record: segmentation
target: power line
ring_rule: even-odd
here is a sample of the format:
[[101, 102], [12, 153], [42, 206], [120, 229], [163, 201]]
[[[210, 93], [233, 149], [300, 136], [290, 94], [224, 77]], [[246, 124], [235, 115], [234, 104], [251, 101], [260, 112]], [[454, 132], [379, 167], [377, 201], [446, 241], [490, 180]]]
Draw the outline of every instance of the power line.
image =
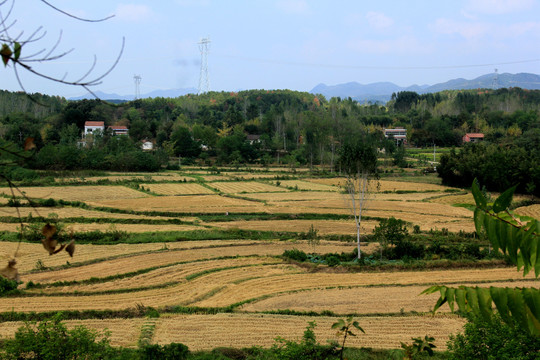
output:
[[536, 62], [540, 62], [540, 59], [531, 59], [494, 63], [474, 64], [452, 65], [430, 66], [382, 66], [360, 65], [351, 65], [331, 64], [315, 63], [295, 62], [278, 60], [247, 57], [231, 55], [217, 54], [217, 56], [242, 60], [246, 61], [264, 63], [282, 65], [329, 68], [354, 69], [383, 70], [427, 70], [448, 69], [469, 68], [482, 67], [528, 63]]

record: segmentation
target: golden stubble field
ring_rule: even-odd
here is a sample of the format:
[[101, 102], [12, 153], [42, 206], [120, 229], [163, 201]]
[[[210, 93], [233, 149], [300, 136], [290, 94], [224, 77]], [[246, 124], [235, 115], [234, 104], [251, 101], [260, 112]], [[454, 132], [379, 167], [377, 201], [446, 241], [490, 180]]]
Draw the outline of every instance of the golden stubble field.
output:
[[[0, 312], [32, 312], [74, 310], [124, 310], [147, 306], [162, 309], [179, 305], [206, 308], [234, 307], [233, 313], [201, 314], [164, 314], [158, 319], [152, 319], [155, 329], [151, 341], [155, 343], [182, 342], [194, 350], [210, 349], [220, 346], [246, 347], [253, 346], [271, 346], [276, 336], [298, 340], [310, 320], [317, 322], [316, 333], [320, 341], [336, 338], [330, 326], [337, 318], [328, 316], [298, 316], [267, 314], [279, 310], [342, 314], [355, 313], [366, 334], [353, 339], [349, 345], [379, 348], [397, 348], [412, 337], [435, 336], [438, 348], [443, 349], [450, 334], [460, 331], [465, 321], [444, 308], [436, 317], [427, 314], [436, 301], [437, 295], [419, 296], [422, 290], [434, 284], [489, 286], [536, 286], [533, 276], [524, 277], [513, 268], [468, 269], [413, 271], [386, 271], [350, 273], [340, 268], [306, 267], [286, 262], [280, 256], [284, 250], [300, 249], [306, 252], [329, 253], [352, 252], [355, 243], [323, 240], [316, 244], [303, 240], [215, 240], [158, 243], [102, 245], [79, 244], [72, 259], [65, 252], [49, 257], [39, 243], [0, 242], [0, 261], [5, 263], [16, 253], [22, 281], [43, 284], [42, 288], [27, 291], [33, 296], [0, 298]], [[29, 198], [46, 199], [50, 198], [84, 202], [87, 207], [19, 208], [20, 216], [55, 216], [68, 229], [75, 231], [118, 231], [148, 233], [221, 229], [244, 229], [258, 231], [308, 232], [313, 227], [321, 235], [354, 235], [356, 230], [353, 221], [324, 219], [325, 214], [350, 214], [347, 199], [339, 188], [340, 178], [276, 180], [269, 174], [224, 173], [210, 175], [202, 170], [188, 173], [132, 174], [138, 180], [152, 180], [141, 185], [146, 191], [137, 190], [137, 186], [83, 184], [74, 186], [26, 187], [21, 189]], [[470, 194], [449, 192], [447, 187], [431, 184], [382, 180], [371, 196], [365, 211], [366, 216], [387, 218], [393, 216], [420, 226], [422, 230], [447, 228], [451, 231], [474, 231], [471, 211], [453, 204], [470, 203]], [[145, 318], [68, 320], [68, 326], [84, 325], [98, 329], [109, 328], [113, 345], [136, 346]], [[242, 219], [241, 215], [230, 221], [204, 221], [204, 214], [234, 215], [251, 213], [268, 214], [289, 214], [292, 219]], [[21, 322], [2, 322], [0, 326], [0, 336], [12, 336]], [[16, 208], [7, 206], [7, 201], [0, 201], [0, 216], [13, 219], [18, 216]], [[524, 215], [539, 217], [540, 207], [533, 205], [517, 210]], [[362, 234], [370, 233], [379, 222], [365, 219], [362, 224]], [[6, 221], [0, 224], [0, 230], [16, 231], [20, 224]], [[362, 250], [366, 253], [376, 252], [379, 244], [363, 243]], [[294, 219], [295, 215], [322, 215], [315, 220]], [[186, 224], [169, 224], [169, 219], [179, 219]], [[10, 188], [0, 188], [0, 192], [9, 197]], [[111, 181], [117, 181], [121, 174], [111, 174]], [[183, 182], [196, 177], [199, 182]], [[60, 286], [53, 285], [59, 281], [67, 282]]]

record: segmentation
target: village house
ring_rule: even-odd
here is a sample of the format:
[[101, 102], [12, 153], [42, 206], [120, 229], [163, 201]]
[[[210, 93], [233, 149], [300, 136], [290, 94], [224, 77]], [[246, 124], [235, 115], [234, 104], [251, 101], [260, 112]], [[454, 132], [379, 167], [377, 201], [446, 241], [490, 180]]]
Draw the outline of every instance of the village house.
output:
[[250, 134], [249, 133], [246, 137], [246, 141], [250, 143], [250, 145], [253, 145], [255, 143], [259, 143], [260, 141], [260, 135]]
[[124, 135], [128, 135], [128, 129], [126, 126], [112, 125], [114, 126], [109, 126], [108, 129], [110, 129], [113, 136]]
[[407, 142], [407, 129], [403, 128], [398, 128], [394, 129], [384, 129], [384, 136], [387, 138], [393, 138], [396, 142], [397, 144], [401, 143], [406, 144]]
[[104, 123], [103, 121], [86, 121], [84, 127], [84, 136], [86, 136], [90, 134], [94, 134], [97, 132], [99, 132], [103, 134], [105, 128]]
[[484, 134], [482, 133], [466, 133], [462, 138], [463, 143], [467, 143], [471, 142], [472, 143], [479, 142], [484, 140]]
[[143, 151], [149, 151], [153, 150], [154, 146], [153, 142], [147, 139], [143, 139], [142, 142], [141, 147]]

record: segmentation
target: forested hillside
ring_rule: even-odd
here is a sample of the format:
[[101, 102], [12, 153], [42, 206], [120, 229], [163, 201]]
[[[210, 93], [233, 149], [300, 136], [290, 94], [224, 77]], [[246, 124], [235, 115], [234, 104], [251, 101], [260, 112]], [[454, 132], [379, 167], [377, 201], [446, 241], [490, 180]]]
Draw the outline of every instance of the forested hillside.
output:
[[[31, 98], [23, 94], [0, 92], [0, 107], [2, 114], [0, 133], [4, 139], [20, 145], [28, 137], [33, 137], [37, 154], [32, 163], [35, 168], [51, 169], [102, 168], [106, 169], [147, 170], [158, 168], [166, 162], [168, 156], [179, 156], [184, 164], [199, 161], [207, 164], [276, 163], [334, 166], [337, 148], [349, 137], [369, 133], [381, 142], [380, 147], [384, 147], [383, 128], [406, 127], [409, 145], [418, 147], [433, 146], [461, 146], [462, 136], [469, 132], [480, 132], [485, 134], [486, 143], [498, 144], [507, 148], [524, 147], [527, 159], [538, 147], [540, 132], [540, 91], [515, 88], [494, 90], [452, 91], [420, 95], [414, 92], [399, 92], [384, 106], [372, 104], [361, 104], [351, 99], [326, 98], [308, 93], [285, 90], [253, 90], [238, 92], [212, 92], [201, 95], [188, 95], [176, 98], [145, 99], [117, 105], [95, 100], [67, 101], [58, 98], [36, 95]], [[129, 138], [114, 137], [106, 131], [84, 147], [76, 145], [82, 136], [85, 121], [105, 121], [105, 126], [122, 125], [129, 127]], [[145, 155], [145, 163], [139, 162], [140, 142], [145, 139], [155, 142], [155, 152]]]

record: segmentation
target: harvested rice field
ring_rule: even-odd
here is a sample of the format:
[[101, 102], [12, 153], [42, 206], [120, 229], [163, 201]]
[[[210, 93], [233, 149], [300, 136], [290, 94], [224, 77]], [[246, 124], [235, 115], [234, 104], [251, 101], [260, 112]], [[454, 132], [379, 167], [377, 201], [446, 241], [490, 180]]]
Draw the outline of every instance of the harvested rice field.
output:
[[[344, 178], [316, 178], [303, 170], [294, 173], [282, 167], [252, 174], [231, 169], [219, 174], [194, 168], [153, 174], [130, 174], [112, 173], [96, 177], [55, 179], [80, 183], [67, 186], [25, 187], [20, 188], [29, 198], [77, 201], [76, 206], [54, 204], [33, 208], [19, 197], [20, 207], [8, 206], [10, 188], [0, 188], [0, 230], [5, 237], [0, 240], [0, 263], [4, 264], [16, 255], [22, 294], [0, 298], [0, 312], [24, 313], [73, 310], [92, 311], [92, 319], [64, 321], [68, 327], [83, 325], [99, 330], [109, 329], [112, 345], [136, 347], [144, 324], [151, 329], [151, 343], [162, 344], [181, 342], [194, 351], [225, 347], [273, 346], [276, 336], [299, 340], [309, 322], [316, 322], [315, 332], [320, 343], [337, 338], [330, 325], [346, 314], [353, 314], [367, 333], [347, 340], [348, 346], [394, 349], [414, 337], [432, 335], [439, 350], [444, 350], [449, 336], [462, 330], [466, 320], [454, 314], [444, 305], [434, 317], [430, 313], [438, 295], [418, 295], [433, 284], [481, 286], [539, 287], [532, 273], [525, 277], [501, 260], [482, 261], [477, 265], [451, 266], [444, 260], [432, 268], [415, 268], [404, 265], [373, 268], [356, 265], [329, 267], [316, 254], [351, 254], [356, 248], [356, 225], [351, 217], [347, 198], [339, 186]], [[427, 247], [432, 240], [429, 230], [474, 231], [471, 211], [454, 205], [473, 201], [470, 193], [427, 182], [381, 180], [379, 188], [372, 193], [364, 209], [360, 232], [362, 236], [371, 235], [381, 219], [392, 217], [406, 221], [408, 229], [419, 226]], [[85, 238], [84, 243], [77, 243], [73, 258], [64, 251], [49, 256], [40, 241], [44, 221], [58, 222], [63, 234]], [[160, 318], [148, 318], [141, 313], [131, 318], [100, 318], [102, 313], [145, 310], [148, 306], [160, 312]], [[366, 236], [361, 244], [362, 255], [373, 261], [379, 257], [380, 244]], [[0, 321], [0, 337], [11, 337], [22, 322]], [[313, 262], [298, 262], [282, 256], [284, 251], [303, 250]], [[518, 208], [517, 213], [539, 218], [540, 208], [537, 204]], [[15, 234], [20, 228], [19, 215], [27, 230], [24, 241], [19, 243]], [[94, 185], [106, 181], [122, 181], [121, 185]], [[109, 242], [101, 241], [100, 236], [110, 236]]]
[[[298, 232], [308, 232], [312, 226], [320, 235], [337, 234], [348, 235], [356, 232], [356, 225], [352, 222], [348, 220], [267, 220], [255, 221], [240, 221], [218, 222], [209, 223], [207, 224], [221, 228], [230, 229], [238, 228], [243, 229], [269, 231], [289, 231], [293, 229]], [[361, 230], [363, 234], [371, 233], [378, 222], [366, 220], [362, 221]]]
[[212, 194], [215, 192], [210, 189], [199, 184], [193, 183], [164, 183], [160, 184], [141, 184], [140, 186], [154, 193], [161, 195], [191, 195], [208, 194]]
[[87, 203], [93, 206], [100, 206], [126, 210], [149, 211], [168, 212], [187, 213], [191, 214], [202, 213], [248, 212], [265, 212], [264, 208], [264, 204], [235, 198], [217, 195], [187, 195], [185, 196], [166, 196], [124, 199], [87, 201]]
[[[297, 180], [283, 180], [279, 182], [280, 186], [287, 188], [292, 188], [300, 190], [317, 191], [324, 191], [329, 192], [338, 191], [342, 190], [336, 186], [332, 186], [305, 181]], [[277, 182], [273, 182], [274, 185], [277, 185]]]
[[221, 192], [226, 193], [246, 193], [269, 192], [280, 192], [289, 191], [286, 189], [264, 183], [252, 181], [244, 181], [240, 182], [212, 182], [207, 184]]
[[[75, 186], [41, 187], [22, 187], [17, 189], [26, 196], [32, 199], [47, 199], [51, 198], [56, 199], [60, 199], [68, 201], [81, 201], [113, 199], [125, 199], [144, 198], [149, 196], [144, 193], [124, 186], [100, 186], [91, 185], [87, 186]], [[11, 196], [11, 188], [0, 188], [0, 194]]]
[[[274, 337], [280, 336], [288, 339], [299, 340], [308, 322], [315, 320], [317, 324], [315, 332], [318, 339], [336, 340], [336, 335], [331, 326], [335, 319], [330, 317], [319, 317], [315, 319], [308, 317], [299, 317], [279, 315], [251, 315], [222, 314], [214, 317], [206, 315], [176, 315], [164, 318], [157, 324], [155, 336], [158, 342], [167, 343], [180, 340], [179, 334], [190, 332], [192, 333], [180, 341], [184, 343], [195, 350], [209, 349], [222, 346], [242, 348], [251, 343], [258, 343], [266, 347], [272, 346]], [[435, 317], [426, 316], [413, 319], [406, 317], [394, 317], [390, 318], [378, 317], [365, 318], [362, 326], [367, 334], [351, 338], [350, 347], [395, 348], [399, 347], [400, 341], [409, 341], [408, 334], [419, 329], [432, 333], [440, 341], [435, 344], [444, 348], [446, 339], [444, 334], [457, 331], [463, 325], [464, 321], [454, 317], [439, 316]], [[210, 340], [195, 336], [199, 331], [204, 331]]]

